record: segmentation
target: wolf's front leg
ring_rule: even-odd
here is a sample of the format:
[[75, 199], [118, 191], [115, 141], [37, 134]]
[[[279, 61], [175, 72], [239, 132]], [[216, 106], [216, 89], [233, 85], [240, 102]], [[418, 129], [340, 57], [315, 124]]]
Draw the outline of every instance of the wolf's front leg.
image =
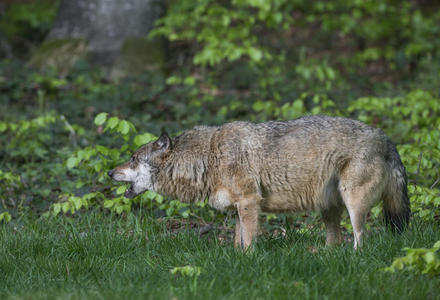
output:
[[245, 199], [236, 203], [236, 205], [238, 214], [237, 219], [235, 240], [234, 244], [236, 248], [240, 248], [244, 250], [248, 249], [257, 233], [258, 227], [258, 217], [259, 209], [258, 204], [250, 199]]
[[239, 247], [240, 249], [242, 238], [241, 233], [240, 218], [238, 214], [237, 213], [236, 220], [235, 232], [234, 243], [234, 247], [238, 249]]

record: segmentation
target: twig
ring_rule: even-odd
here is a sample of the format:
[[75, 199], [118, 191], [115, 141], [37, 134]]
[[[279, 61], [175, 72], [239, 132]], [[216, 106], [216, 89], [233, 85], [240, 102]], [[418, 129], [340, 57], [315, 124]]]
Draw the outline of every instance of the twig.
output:
[[67, 120], [64, 115], [61, 115], [60, 118], [64, 123], [66, 127], [69, 131], [70, 133], [70, 137], [72, 141], [74, 147], [77, 147], [76, 134], [75, 130], [74, 129]]
[[421, 162], [423, 154], [423, 151], [421, 151], [419, 155], [417, 170], [415, 176], [415, 183], [417, 183], [419, 174], [420, 172]]
[[431, 185], [430, 189], [433, 189], [440, 181], [440, 177]]

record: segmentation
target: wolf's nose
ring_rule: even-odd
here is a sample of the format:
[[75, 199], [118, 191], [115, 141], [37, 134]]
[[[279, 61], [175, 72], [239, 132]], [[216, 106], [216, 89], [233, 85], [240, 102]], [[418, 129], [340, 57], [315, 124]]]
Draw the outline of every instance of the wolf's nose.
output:
[[111, 171], [108, 171], [107, 175], [108, 173], [108, 176], [112, 177], [113, 173], [113, 170], [109, 170]]

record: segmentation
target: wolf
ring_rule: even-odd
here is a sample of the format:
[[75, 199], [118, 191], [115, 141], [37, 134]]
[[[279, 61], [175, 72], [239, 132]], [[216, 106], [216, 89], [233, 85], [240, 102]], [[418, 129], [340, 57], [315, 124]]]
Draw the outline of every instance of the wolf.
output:
[[355, 250], [361, 246], [366, 218], [372, 206], [382, 199], [385, 221], [393, 231], [401, 232], [408, 223], [410, 215], [406, 172], [395, 146], [382, 130], [348, 118], [321, 116], [306, 116], [294, 120], [257, 123], [237, 121], [218, 126], [197, 126], [172, 139], [165, 132], [156, 140], [142, 146], [134, 153], [129, 161], [109, 171], [108, 175], [115, 180], [132, 183], [124, 195], [131, 198], [147, 190], [152, 191], [187, 202], [208, 200], [209, 204], [218, 210], [237, 210], [234, 246], [245, 250], [250, 246], [258, 231], [258, 212], [276, 212], [320, 211], [326, 230], [326, 245], [333, 245], [341, 242], [341, 214], [346, 207], [353, 229]]

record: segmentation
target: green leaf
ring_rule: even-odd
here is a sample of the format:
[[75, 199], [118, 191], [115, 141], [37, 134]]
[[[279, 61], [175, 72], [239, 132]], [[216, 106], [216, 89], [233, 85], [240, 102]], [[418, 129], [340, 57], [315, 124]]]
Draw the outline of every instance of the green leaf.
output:
[[173, 215], [175, 209], [172, 207], [170, 207], [166, 209], [166, 215], [169, 217]]
[[108, 155], [110, 150], [107, 147], [99, 145], [96, 145], [96, 150], [100, 153], [104, 155]]
[[133, 142], [136, 147], [139, 147], [152, 141], [156, 139], [156, 138], [157, 137], [150, 133], [143, 133], [145, 134], [138, 135], [134, 138]]
[[85, 158], [86, 158], [87, 154], [87, 151], [83, 150], [81, 150], [77, 152], [77, 157], [80, 161], [81, 160]]
[[78, 159], [75, 157], [71, 157], [68, 159], [66, 164], [68, 169], [71, 169], [75, 167], [78, 163]]
[[97, 126], [104, 124], [107, 118], [108, 113], [104, 112], [101, 112], [103, 113], [99, 113], [95, 118], [94, 121], [95, 125], [99, 125]]
[[128, 187], [124, 185], [119, 187], [116, 189], [116, 194], [119, 195], [123, 194], [126, 190], [127, 188]]
[[2, 132], [6, 131], [7, 127], [7, 124], [3, 122], [0, 122], [0, 132]]
[[193, 76], [187, 76], [184, 80], [184, 84], [187, 85], [194, 85], [196, 81], [195, 77]]
[[55, 203], [53, 206], [53, 215], [55, 216], [59, 214], [61, 210], [61, 203]]
[[122, 205], [120, 205], [115, 208], [117, 214], [121, 214], [123, 212], [123, 208], [124, 209]]
[[115, 203], [111, 200], [105, 200], [104, 203], [104, 208], [111, 208], [114, 204]]
[[120, 152], [118, 149], [110, 149], [109, 151], [109, 155], [111, 159], [116, 161], [117, 160], [119, 159], [121, 153], [125, 151], [121, 150]]
[[130, 127], [128, 122], [124, 120], [123, 120], [119, 123], [118, 130], [121, 134], [126, 135], [129, 131]]
[[187, 266], [180, 267], [176, 267], [170, 270], [170, 273], [174, 275], [178, 275], [179, 274], [183, 276], [194, 277], [196, 277], [200, 275], [202, 271], [202, 270], [200, 267], [187, 265]]
[[12, 217], [11, 216], [8, 212], [4, 212], [0, 214], [0, 221], [3, 221], [7, 223], [11, 221]]
[[63, 212], [64, 213], [66, 213], [70, 210], [71, 206], [69, 202], [65, 202], [61, 204], [61, 208]]
[[106, 128], [114, 129], [119, 123], [121, 121], [116, 117], [112, 117], [108, 120]]
[[250, 48], [248, 52], [249, 55], [252, 60], [257, 62], [261, 60], [263, 56], [263, 54], [261, 50], [256, 48]]
[[170, 85], [179, 84], [182, 82], [182, 78], [181, 78], [177, 76], [172, 76], [168, 78], [167, 77], [166, 84]]
[[427, 264], [431, 264], [435, 262], [436, 261], [436, 257], [434, 252], [428, 252], [424, 254], [424, 258]]
[[75, 210], [79, 210], [81, 208], [82, 204], [81, 198], [79, 197], [71, 197], [70, 196], [69, 201], [72, 203]]
[[[156, 202], [160, 204], [163, 203], [164, 198], [163, 197], [162, 195], [156, 194], [155, 199]], [[153, 191], [152, 193], [154, 193]]]

